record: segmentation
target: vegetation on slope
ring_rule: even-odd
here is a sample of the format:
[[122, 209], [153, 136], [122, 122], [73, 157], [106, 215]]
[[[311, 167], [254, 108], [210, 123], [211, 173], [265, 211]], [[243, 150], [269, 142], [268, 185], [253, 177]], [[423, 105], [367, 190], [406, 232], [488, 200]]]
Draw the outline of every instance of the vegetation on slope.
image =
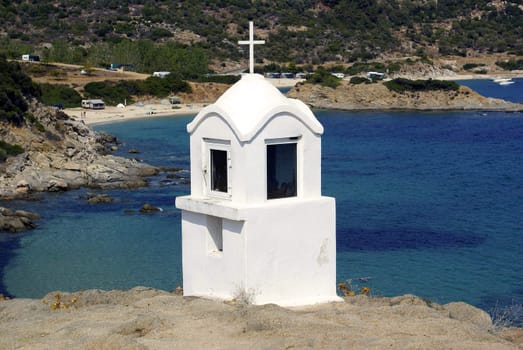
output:
[[84, 89], [86, 98], [102, 98], [106, 103], [113, 104], [123, 103], [125, 100], [129, 103], [133, 102], [133, 96], [139, 96], [148, 95], [162, 98], [181, 92], [191, 92], [191, 87], [187, 82], [182, 80], [174, 74], [169, 74], [166, 78], [150, 77], [142, 81], [137, 81], [101, 82], [92, 82], [85, 85]]
[[67, 85], [59, 84], [41, 84], [40, 86], [42, 91], [41, 102], [45, 104], [50, 106], [59, 104], [66, 108], [78, 107], [81, 103], [82, 98], [80, 94], [75, 90]]
[[425, 80], [411, 80], [403, 78], [397, 78], [383, 83], [389, 90], [401, 93], [405, 92], [426, 91], [444, 90], [445, 91], [455, 91], [459, 90], [459, 84], [452, 81], [432, 80], [433, 79]]
[[8, 62], [4, 56], [0, 56], [0, 121], [7, 121], [16, 125], [21, 125], [25, 118], [24, 116], [28, 109], [28, 106], [24, 96], [38, 98], [41, 94], [39, 87], [25, 74], [21, 70], [20, 66], [16, 63]]
[[[60, 2], [42, 1], [34, 2], [0, 0], [0, 20], [7, 35], [0, 43], [5, 53], [12, 59], [28, 52], [40, 54], [44, 60], [100, 66], [116, 63], [133, 64], [138, 71], [168, 70], [178, 72], [186, 79], [207, 69], [208, 60], [237, 60], [247, 56], [247, 47], [238, 47], [237, 41], [248, 37], [248, 18], [255, 18], [257, 35], [265, 38], [268, 44], [257, 46], [257, 57], [277, 62], [294, 62], [298, 64], [321, 64], [328, 61], [351, 62], [370, 60], [383, 53], [394, 52], [423, 55], [466, 55], [467, 51], [490, 52], [512, 52], [520, 55], [523, 51], [523, 13], [520, 0], [497, 2], [485, 0], [441, 1], [431, 0], [310, 0], [276, 1], [211, 0], [203, 2], [188, 0], [140, 0], [134, 1], [112, 0], [65, 0]], [[52, 46], [40, 46], [53, 38]]]

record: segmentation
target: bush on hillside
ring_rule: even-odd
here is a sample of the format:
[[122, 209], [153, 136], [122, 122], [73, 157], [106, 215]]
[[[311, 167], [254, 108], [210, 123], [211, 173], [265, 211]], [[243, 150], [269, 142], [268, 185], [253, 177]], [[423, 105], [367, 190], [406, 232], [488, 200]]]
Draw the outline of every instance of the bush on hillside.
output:
[[350, 79], [350, 83], [353, 84], [361, 84], [363, 83], [368, 84], [372, 81], [364, 77], [353, 77]]
[[107, 104], [111, 104], [115, 105], [119, 103], [123, 103], [126, 99], [128, 102], [132, 102], [132, 98], [128, 91], [124, 88], [116, 83], [110, 82], [104, 81], [106, 82], [93, 82], [89, 83], [84, 86], [84, 93], [87, 98], [92, 98], [103, 99]]
[[502, 68], [506, 70], [523, 70], [523, 59], [512, 59], [514, 60], [504, 61], [497, 61], [496, 64], [497, 65]]
[[433, 91], [438, 90], [451, 91], [455, 91], [459, 90], [459, 84], [452, 81], [448, 81], [434, 80], [431, 79], [427, 80], [411, 80], [403, 78], [397, 78], [390, 81], [385, 82], [384, 84], [389, 90], [401, 93], [408, 91]]
[[0, 56], [0, 120], [5, 120], [16, 125], [21, 125], [24, 120], [24, 113], [28, 110], [28, 106], [24, 97], [32, 97], [39, 98], [41, 93], [39, 88], [27, 75], [23, 73], [18, 63], [8, 62], [4, 56]]
[[235, 83], [240, 80], [241, 76], [237, 75], [204, 75], [197, 80], [200, 82], [209, 82], [227, 84], [231, 85]]
[[94, 82], [86, 84], [84, 88], [86, 97], [91, 98], [98, 98], [102, 99], [109, 104], [116, 104], [125, 102], [133, 103], [133, 96], [148, 95], [159, 97], [164, 97], [181, 92], [192, 92], [191, 87], [187, 82], [182, 80], [173, 73], [164, 78], [154, 77], [150, 77], [143, 81], [121, 81], [116, 83], [112, 82]]
[[8, 156], [12, 156], [20, 154], [24, 152], [24, 150], [21, 146], [17, 145], [13, 145], [0, 140], [0, 162], [4, 162]]
[[467, 63], [463, 65], [463, 69], [466, 70], [471, 70], [478, 67], [482, 67], [486, 65], [484, 64], [471, 63]]
[[308, 76], [305, 83], [318, 84], [335, 89], [336, 87], [340, 85], [341, 79], [334, 76], [328, 71], [323, 67], [319, 66], [316, 72]]
[[77, 91], [70, 87], [66, 85], [40, 84], [40, 86], [42, 93], [41, 102], [49, 106], [57, 104], [62, 104], [65, 108], [69, 108], [78, 107], [81, 103], [82, 97]]

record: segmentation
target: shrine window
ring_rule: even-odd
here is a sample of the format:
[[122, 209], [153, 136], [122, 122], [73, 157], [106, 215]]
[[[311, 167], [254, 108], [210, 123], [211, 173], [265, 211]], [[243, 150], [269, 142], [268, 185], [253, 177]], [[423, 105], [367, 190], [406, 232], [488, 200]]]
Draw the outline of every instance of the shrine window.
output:
[[207, 186], [207, 191], [209, 195], [226, 198], [230, 197], [231, 190], [230, 167], [231, 169], [230, 148], [230, 144], [228, 141], [214, 140], [206, 140], [207, 156], [203, 165], [205, 174], [205, 178]]
[[267, 199], [272, 199], [292, 197], [297, 197], [297, 144], [294, 140], [297, 138], [291, 138], [285, 143], [273, 143], [267, 144]]

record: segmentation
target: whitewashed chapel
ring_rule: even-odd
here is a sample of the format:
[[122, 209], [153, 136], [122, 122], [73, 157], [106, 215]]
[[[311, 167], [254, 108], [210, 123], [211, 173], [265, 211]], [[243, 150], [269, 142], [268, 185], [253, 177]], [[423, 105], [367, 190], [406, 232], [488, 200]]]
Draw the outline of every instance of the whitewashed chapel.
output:
[[250, 40], [239, 42], [250, 46], [250, 74], [246, 74], [214, 103], [203, 109], [187, 127], [190, 137], [191, 179], [191, 195], [176, 198], [176, 206], [182, 210], [183, 295], [223, 299], [232, 299], [246, 292], [255, 304], [275, 303], [284, 306], [303, 305], [340, 300], [336, 294], [336, 266], [335, 199], [321, 195], [321, 138], [323, 128], [309, 108], [301, 101], [287, 98], [262, 76], [253, 73], [253, 45], [264, 42], [253, 40], [252, 21], [250, 27]]

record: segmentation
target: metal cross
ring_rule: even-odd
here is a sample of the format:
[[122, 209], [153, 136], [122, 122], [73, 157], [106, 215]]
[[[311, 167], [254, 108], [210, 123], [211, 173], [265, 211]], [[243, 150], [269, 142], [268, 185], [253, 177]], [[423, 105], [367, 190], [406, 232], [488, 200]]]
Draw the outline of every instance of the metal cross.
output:
[[239, 46], [240, 45], [249, 45], [249, 71], [251, 74], [254, 73], [254, 45], [257, 44], [265, 44], [265, 40], [254, 40], [253, 22], [249, 20], [249, 40], [247, 41], [238, 41]]

